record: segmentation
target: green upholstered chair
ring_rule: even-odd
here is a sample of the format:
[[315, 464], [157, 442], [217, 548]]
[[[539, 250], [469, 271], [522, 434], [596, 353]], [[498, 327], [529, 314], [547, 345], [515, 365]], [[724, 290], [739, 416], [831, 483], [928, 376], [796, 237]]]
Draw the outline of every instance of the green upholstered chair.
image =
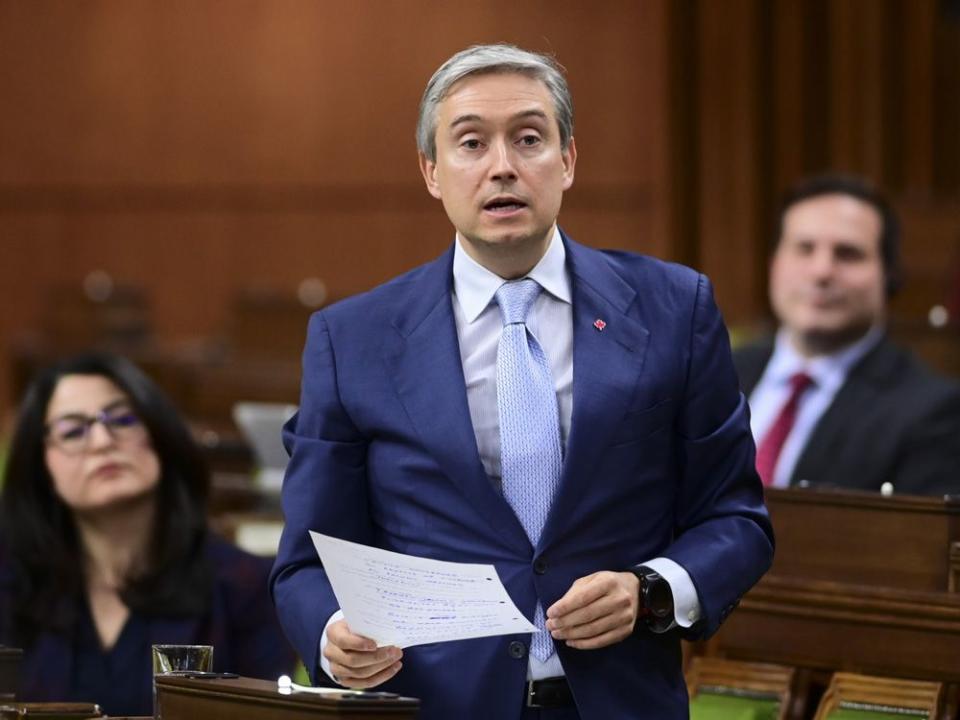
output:
[[943, 690], [941, 683], [872, 676], [841, 672], [833, 675], [829, 686], [821, 701], [814, 720], [915, 720], [933, 720], [937, 718]]
[[789, 708], [794, 672], [792, 668], [770, 664], [745, 662], [709, 657], [693, 657], [686, 674], [686, 678], [690, 700], [690, 720], [785, 720]]

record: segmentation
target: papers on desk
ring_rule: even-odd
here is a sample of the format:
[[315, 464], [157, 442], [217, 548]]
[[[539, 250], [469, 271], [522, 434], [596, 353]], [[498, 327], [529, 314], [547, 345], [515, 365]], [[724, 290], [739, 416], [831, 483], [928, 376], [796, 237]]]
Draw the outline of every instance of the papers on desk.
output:
[[366, 546], [310, 531], [311, 536], [348, 624], [353, 632], [375, 640], [380, 646], [393, 645], [402, 648], [425, 643], [538, 631], [515, 606], [492, 565], [456, 563], [420, 558]]

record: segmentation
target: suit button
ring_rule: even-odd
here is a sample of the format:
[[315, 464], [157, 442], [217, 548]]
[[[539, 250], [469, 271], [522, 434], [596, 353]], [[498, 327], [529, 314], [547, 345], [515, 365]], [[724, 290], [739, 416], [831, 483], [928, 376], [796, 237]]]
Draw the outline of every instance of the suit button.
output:
[[510, 657], [517, 659], [521, 659], [525, 657], [527, 653], [527, 647], [523, 642], [517, 641], [513, 641], [509, 643], [508, 650]]
[[547, 570], [547, 564], [545, 560], [541, 557], [536, 559], [533, 565], [534, 572], [539, 575], [544, 575]]

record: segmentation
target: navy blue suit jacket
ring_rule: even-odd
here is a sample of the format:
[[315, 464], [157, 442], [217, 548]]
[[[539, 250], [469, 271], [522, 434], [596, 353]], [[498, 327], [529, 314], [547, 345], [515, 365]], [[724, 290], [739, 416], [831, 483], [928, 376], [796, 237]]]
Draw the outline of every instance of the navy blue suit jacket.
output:
[[[747, 411], [731, 362], [727, 334], [706, 278], [686, 268], [632, 254], [591, 250], [564, 237], [573, 294], [573, 412], [560, 486], [537, 547], [532, 547], [512, 509], [484, 473], [470, 420], [452, 305], [452, 252], [367, 293], [346, 300], [312, 316], [304, 354], [301, 407], [284, 432], [291, 459], [282, 493], [286, 525], [270, 583], [282, 625], [309, 668], [318, 669], [318, 645], [324, 626], [338, 605], [308, 535], [309, 529], [390, 550], [444, 560], [494, 564], [513, 600], [531, 619], [538, 598], [546, 609], [578, 578], [600, 570], [622, 570], [657, 556], [672, 558], [690, 573], [703, 607], [699, 631], [711, 634], [771, 563], [773, 539], [757, 476]], [[514, 658], [508, 649], [513, 640], [529, 644], [529, 634], [410, 647], [405, 652], [402, 671], [382, 688], [422, 698], [422, 718], [520, 718], [528, 658]], [[687, 718], [678, 633], [654, 635], [642, 627], [626, 640], [600, 650], [578, 651], [559, 643], [558, 651], [582, 717]], [[534, 573], [534, 558], [544, 561], [546, 573]], [[602, 332], [594, 327], [596, 318], [607, 322]]]

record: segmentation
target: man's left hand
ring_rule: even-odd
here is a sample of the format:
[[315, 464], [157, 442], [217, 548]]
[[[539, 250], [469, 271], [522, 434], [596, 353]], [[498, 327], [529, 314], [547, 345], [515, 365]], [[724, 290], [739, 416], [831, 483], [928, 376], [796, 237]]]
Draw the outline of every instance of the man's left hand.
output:
[[639, 580], [633, 573], [602, 571], [577, 579], [565, 594], [546, 611], [546, 627], [555, 640], [564, 640], [568, 646], [578, 649], [599, 649], [623, 640], [633, 632], [639, 610]]

